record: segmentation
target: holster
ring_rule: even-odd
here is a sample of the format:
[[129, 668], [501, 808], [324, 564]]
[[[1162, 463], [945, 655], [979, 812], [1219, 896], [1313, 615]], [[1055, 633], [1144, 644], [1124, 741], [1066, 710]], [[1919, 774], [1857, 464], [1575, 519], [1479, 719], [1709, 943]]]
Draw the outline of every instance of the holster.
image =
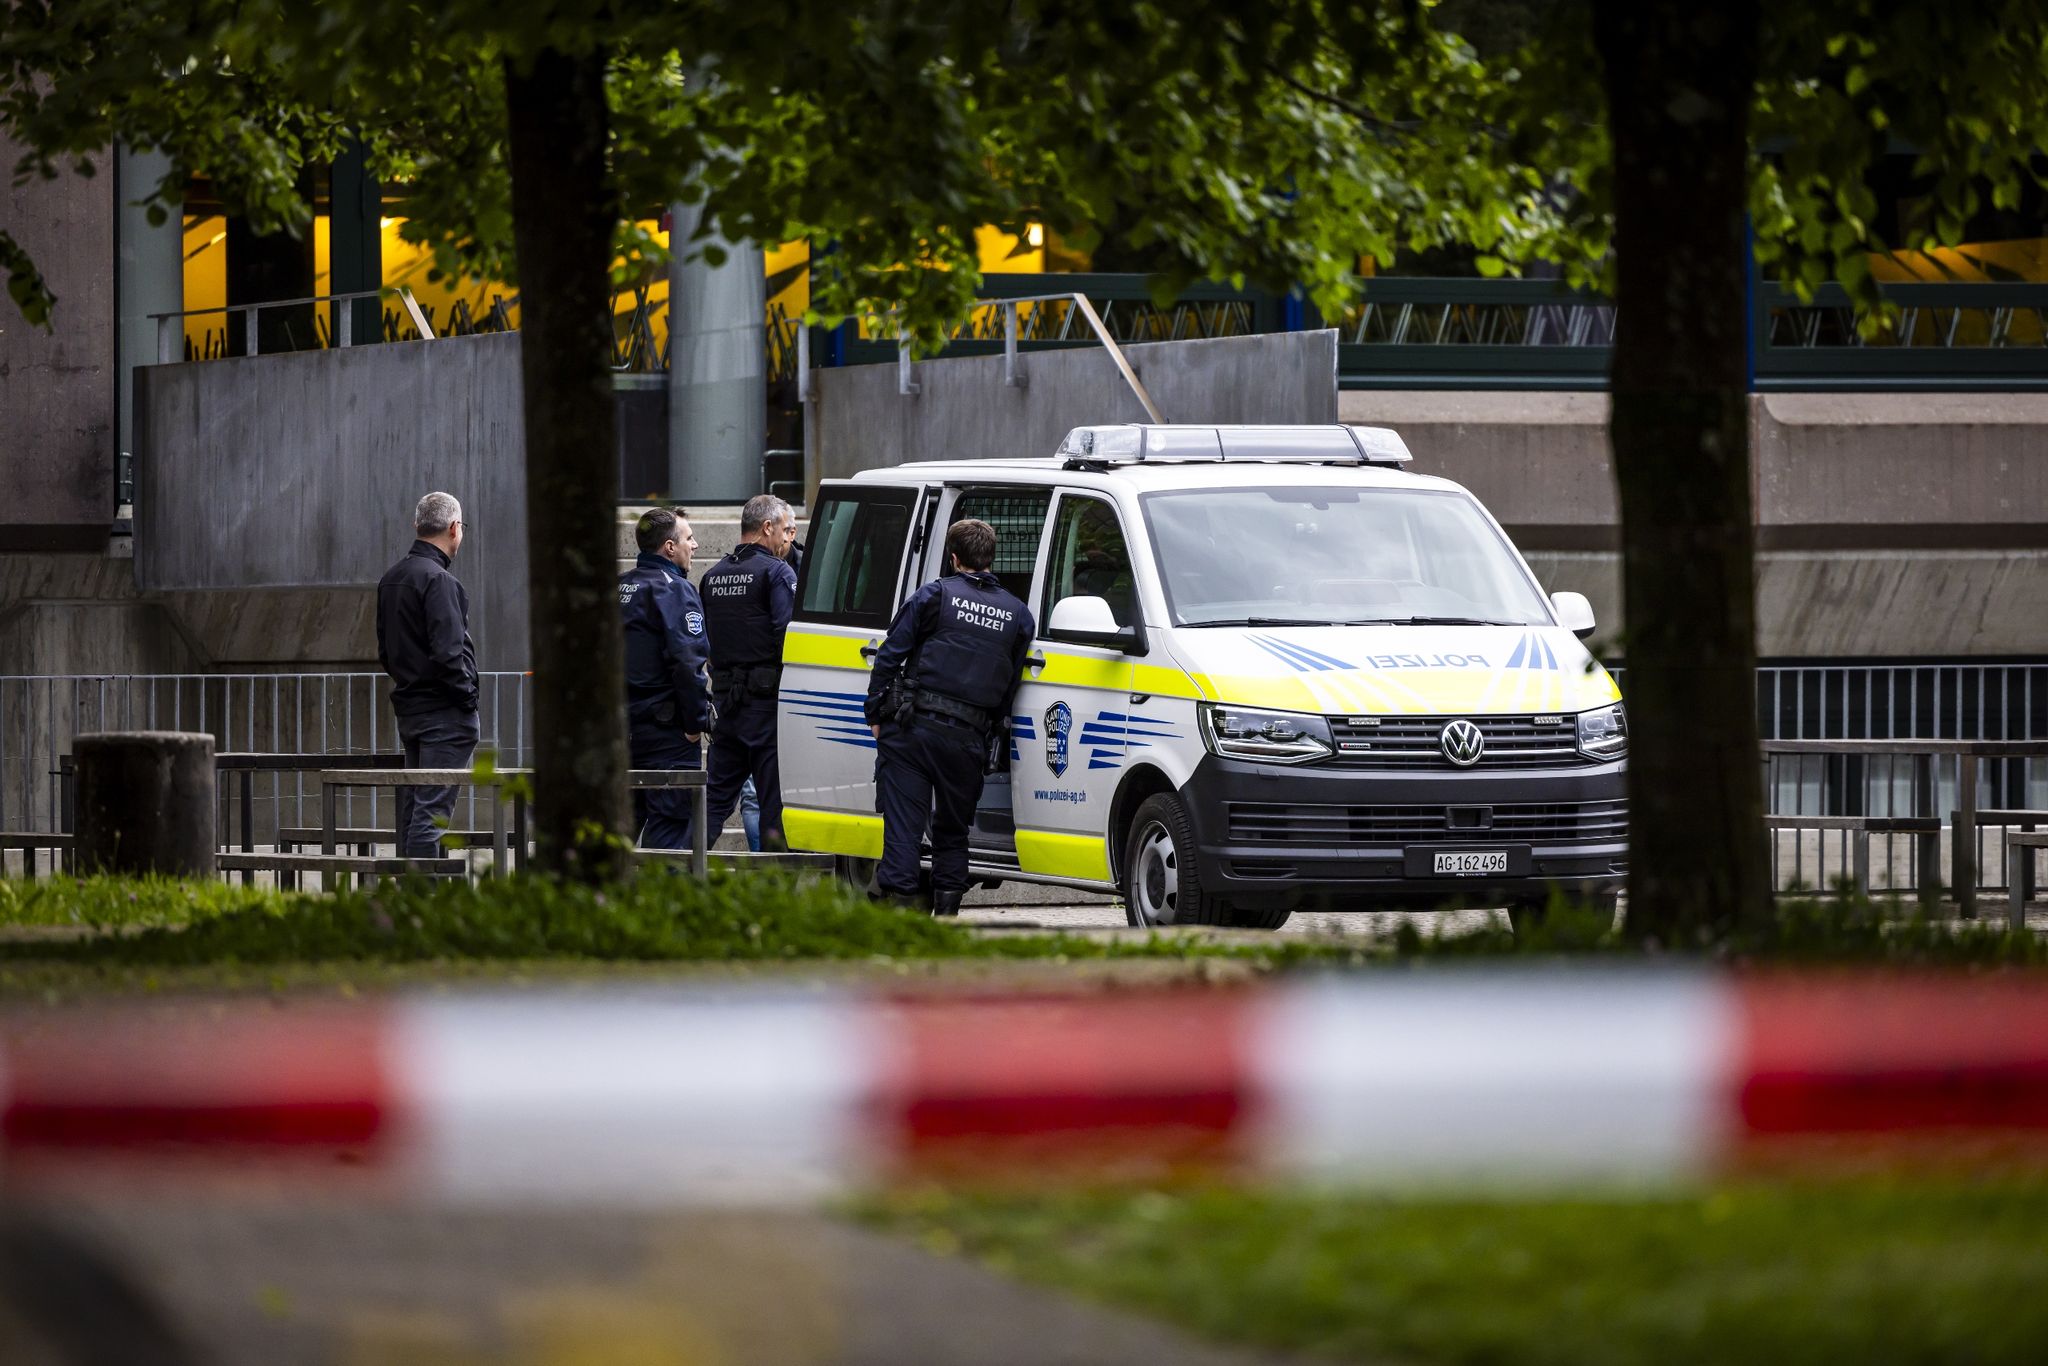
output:
[[908, 674], [899, 674], [892, 682], [884, 697], [883, 707], [885, 715], [897, 725], [907, 725], [913, 718], [915, 711], [915, 700], [918, 691], [916, 679]]

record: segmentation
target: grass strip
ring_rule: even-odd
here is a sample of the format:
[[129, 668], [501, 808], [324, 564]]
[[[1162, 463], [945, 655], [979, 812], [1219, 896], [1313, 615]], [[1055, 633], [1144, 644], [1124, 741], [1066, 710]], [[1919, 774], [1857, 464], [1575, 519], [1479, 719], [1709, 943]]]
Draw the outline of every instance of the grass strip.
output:
[[1393, 958], [1489, 959], [1515, 957], [1695, 957], [1730, 963], [1782, 966], [1899, 965], [1942, 967], [1985, 966], [2048, 967], [2048, 938], [2029, 930], [2012, 930], [2002, 916], [1969, 922], [1933, 917], [1901, 899], [1842, 894], [1832, 897], [1801, 897], [1778, 900], [1766, 922], [1739, 925], [1722, 939], [1696, 945], [1648, 946], [1627, 933], [1614, 916], [1556, 897], [1540, 922], [1516, 932], [1499, 923], [1444, 937], [1427, 934], [1411, 920], [1401, 925], [1383, 948]]
[[1725, 1363], [2040, 1363], [2048, 1351], [2048, 1180], [2012, 1177], [1976, 1183], [1908, 1184], [1869, 1178], [1851, 1182], [1741, 1185], [1676, 1196], [1492, 1201], [1280, 1194], [1209, 1188], [1034, 1196], [916, 1192], [862, 1207], [864, 1219], [914, 1237], [935, 1252], [966, 1254], [1008, 1272], [1104, 1303], [1153, 1314], [1214, 1339], [1355, 1360], [1392, 1360], [1465, 1366], [1620, 1366]]
[[233, 911], [276, 911], [284, 902], [278, 893], [264, 888], [238, 886], [216, 879], [100, 877], [35, 880], [0, 878], [0, 927], [72, 928], [101, 931], [142, 927], [173, 927]]
[[[948, 921], [866, 901], [829, 880], [750, 871], [713, 873], [704, 880], [657, 872], [605, 889], [541, 878], [388, 882], [331, 896], [248, 891], [238, 900], [193, 899], [184, 925], [151, 919], [177, 909], [176, 883], [140, 886], [134, 903], [125, 902], [119, 884], [80, 883], [76, 921], [102, 932], [83, 937], [0, 943], [0, 964], [65, 963], [100, 967], [563, 960], [604, 962], [757, 961], [966, 958], [1242, 957], [1278, 963], [1346, 958], [1352, 951], [1296, 941], [1240, 946], [1162, 935], [1104, 941], [1061, 934], [980, 936]], [[46, 900], [32, 907], [50, 924], [54, 903]]]
[[1233, 959], [1260, 967], [1345, 966], [1444, 960], [1701, 958], [1737, 964], [1801, 965], [2048, 966], [2048, 938], [1995, 923], [1931, 920], [1900, 905], [1848, 898], [1784, 901], [1767, 924], [1741, 929], [1722, 942], [1680, 952], [1647, 950], [1623, 932], [1612, 915], [1557, 902], [1541, 924], [1513, 931], [1503, 922], [1452, 934], [1429, 933], [1412, 918], [1381, 939], [1242, 935], [1226, 942], [1176, 933], [1101, 937], [1058, 933], [979, 935], [951, 922], [868, 902], [834, 880], [763, 870], [715, 872], [701, 882], [676, 872], [650, 871], [623, 885], [600, 888], [539, 878], [383, 881], [338, 894], [288, 893], [204, 880], [92, 878], [0, 883], [0, 927], [69, 927], [83, 932], [59, 937], [24, 935], [0, 944], [0, 964], [61, 963], [96, 966], [556, 960], [596, 962], [783, 962], [870, 959]]

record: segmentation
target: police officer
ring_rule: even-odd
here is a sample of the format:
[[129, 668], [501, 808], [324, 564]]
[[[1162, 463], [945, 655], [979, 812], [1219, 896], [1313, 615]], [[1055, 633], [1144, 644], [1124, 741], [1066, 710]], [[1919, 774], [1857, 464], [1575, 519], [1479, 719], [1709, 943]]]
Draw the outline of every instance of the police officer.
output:
[[719, 831], [739, 800], [743, 785], [751, 776], [758, 802], [761, 847], [772, 850], [784, 848], [777, 748], [777, 711], [783, 640], [794, 609], [796, 575], [785, 560], [794, 537], [794, 516], [787, 502], [766, 493], [751, 499], [741, 508], [740, 545], [700, 577], [710, 640], [711, 678], [719, 717], [709, 752], [707, 815], [711, 831]]
[[908, 902], [917, 896], [920, 846], [929, 823], [932, 835], [933, 909], [940, 916], [957, 915], [967, 884], [967, 834], [981, 793], [990, 737], [1008, 716], [1035, 627], [1029, 610], [991, 574], [997, 533], [985, 522], [965, 519], [950, 526], [944, 548], [953, 572], [919, 589], [901, 608], [874, 663], [865, 711], [878, 743], [877, 785], [885, 842], [877, 883], [885, 895]]
[[[639, 552], [634, 568], [619, 579], [619, 599], [624, 622], [630, 759], [636, 769], [697, 769], [700, 737], [713, 723], [712, 706], [704, 674], [707, 658], [706, 628], [700, 597], [685, 575], [697, 543], [680, 512], [657, 508], [642, 515], [635, 529]], [[644, 823], [637, 843], [650, 848], [683, 848], [690, 842], [691, 795], [681, 788], [635, 791], [635, 815]]]

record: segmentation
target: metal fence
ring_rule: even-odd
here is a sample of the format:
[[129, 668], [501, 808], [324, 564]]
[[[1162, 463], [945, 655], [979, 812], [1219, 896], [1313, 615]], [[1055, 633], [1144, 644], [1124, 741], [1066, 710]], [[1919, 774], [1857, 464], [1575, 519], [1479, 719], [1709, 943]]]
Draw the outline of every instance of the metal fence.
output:
[[[398, 749], [386, 677], [370, 673], [304, 674], [0, 676], [0, 830], [56, 831], [64, 827], [61, 769], [76, 735], [102, 730], [172, 729], [210, 732], [219, 750], [347, 757]], [[1760, 731], [1765, 739], [2048, 738], [2048, 660], [1986, 662], [1819, 663], [1763, 666], [1757, 677]], [[1916, 815], [1912, 760], [1845, 756], [1773, 756], [1766, 762], [1767, 804], [1773, 814]], [[508, 767], [528, 764], [531, 723], [526, 674], [498, 673], [481, 676], [481, 745]], [[1773, 835], [1779, 885], [1826, 886], [1850, 867], [1847, 834], [1785, 831]], [[319, 785], [302, 774], [261, 774], [257, 778], [252, 821], [261, 844], [279, 827], [318, 824]], [[1979, 807], [2048, 810], [2048, 761], [1989, 758], [1980, 762]], [[1916, 842], [1908, 836], [1873, 840], [1872, 883], [1881, 888], [1917, 885]], [[367, 790], [349, 795], [344, 824], [380, 828], [391, 822], [390, 796]], [[1946, 822], [1957, 805], [1957, 763], [1945, 758], [1935, 764], [1935, 812]], [[1977, 864], [1986, 886], [2003, 886], [2002, 836], [1980, 831]], [[476, 828], [476, 812], [460, 810], [457, 823]]]
[[[157, 363], [208, 361], [240, 356], [512, 332], [519, 330], [522, 314], [520, 296], [481, 291], [473, 298], [456, 298], [440, 316], [435, 305], [420, 303], [404, 285], [387, 288], [149, 314], [159, 327]], [[612, 286], [610, 308], [613, 324], [611, 367], [619, 372], [652, 373], [668, 369], [667, 300], [654, 295], [655, 280], [643, 279]], [[365, 312], [366, 322], [357, 322], [358, 308]]]
[[[1760, 731], [1765, 739], [2048, 739], [2048, 661], [2005, 661], [1992, 663], [1920, 663], [1781, 666], [1758, 670]], [[1958, 760], [1944, 756], [1933, 761], [1933, 811], [1918, 810], [1913, 759], [1901, 756], [1777, 755], [1766, 759], [1766, 803], [1772, 814], [1843, 816], [1935, 815], [1947, 824], [1958, 807]], [[1771, 836], [1777, 884], [1825, 888], [1852, 871], [1848, 832], [1778, 831]], [[2048, 761], [2011, 758], [1979, 759], [1977, 806], [1981, 809], [2048, 811]], [[1908, 835], [1872, 837], [1871, 874], [1874, 888], [1903, 890], [1918, 885], [1918, 842]], [[2004, 828], [1992, 822], [1977, 831], [1975, 860], [1980, 885], [2005, 887]], [[1948, 881], [1948, 841], [1944, 840], [1942, 878]]]
[[[46, 832], [64, 830], [68, 816], [62, 777], [76, 736], [107, 730], [177, 730], [212, 734], [217, 751], [332, 756], [344, 768], [352, 757], [399, 750], [388, 678], [372, 673], [238, 674], [0, 676], [0, 830]], [[494, 752], [501, 767], [525, 766], [529, 761], [530, 705], [524, 673], [487, 673], [480, 676], [480, 751]], [[315, 774], [256, 773], [249, 814], [258, 844], [271, 844], [277, 828], [320, 824], [320, 787]], [[395, 823], [391, 796], [381, 791], [344, 792], [340, 820], [343, 825], [382, 829]], [[222, 830], [240, 828], [239, 783], [222, 783]], [[479, 828], [473, 792], [464, 792], [454, 820], [459, 827]]]

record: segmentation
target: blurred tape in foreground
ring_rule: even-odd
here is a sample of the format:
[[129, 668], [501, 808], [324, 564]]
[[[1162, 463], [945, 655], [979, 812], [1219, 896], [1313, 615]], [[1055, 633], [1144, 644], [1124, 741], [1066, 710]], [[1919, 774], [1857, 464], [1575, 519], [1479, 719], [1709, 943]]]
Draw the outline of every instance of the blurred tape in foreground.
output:
[[62, 1008], [12, 1014], [0, 1026], [0, 1183], [15, 1189], [91, 1178], [301, 1187], [309, 1182], [454, 1202], [789, 1203], [931, 1172], [991, 1179], [1088, 1179], [1200, 1171], [1329, 1183], [1675, 1181], [1776, 1162], [2048, 1162], [2048, 977], [1754, 976], [1563, 970], [1358, 973], [1251, 988], [1050, 995], [888, 997], [814, 988], [440, 995], [349, 1007], [176, 1001], [103, 1012]]

